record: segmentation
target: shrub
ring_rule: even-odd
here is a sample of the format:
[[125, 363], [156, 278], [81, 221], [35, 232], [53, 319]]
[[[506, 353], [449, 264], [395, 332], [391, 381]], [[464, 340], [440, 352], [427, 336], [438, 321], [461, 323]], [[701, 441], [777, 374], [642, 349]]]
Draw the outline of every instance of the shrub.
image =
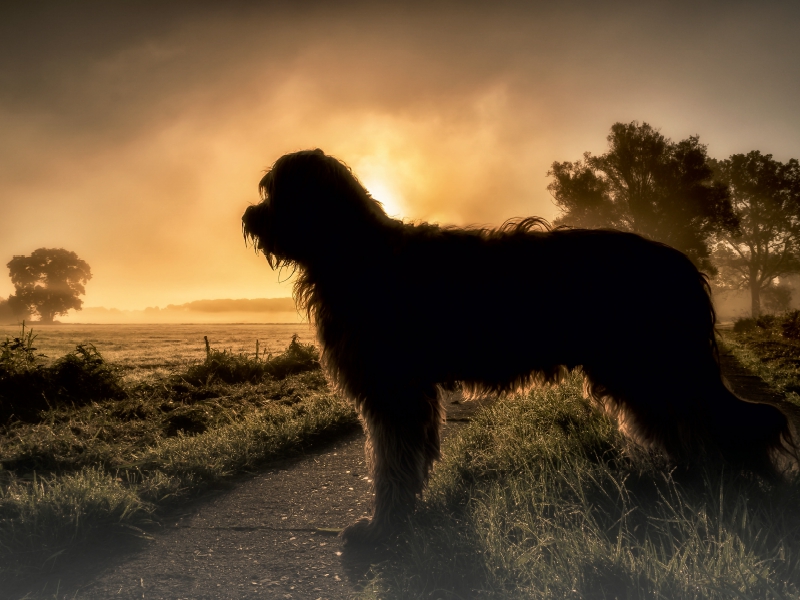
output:
[[736, 333], [747, 333], [752, 331], [757, 328], [756, 320], [752, 318], [740, 318], [735, 321], [733, 327], [733, 331]]
[[182, 379], [196, 385], [208, 384], [215, 380], [220, 380], [228, 384], [247, 383], [256, 383], [267, 377], [283, 379], [289, 375], [319, 369], [319, 355], [315, 345], [298, 343], [298, 337], [295, 333], [286, 351], [274, 357], [269, 355], [265, 358], [248, 354], [210, 348], [206, 339], [207, 348], [206, 359], [203, 363], [189, 367]]
[[20, 336], [12, 339], [7, 338], [0, 346], [0, 421], [4, 422], [15, 414], [23, 420], [29, 420], [47, 407], [46, 399], [42, 395], [41, 385], [42, 380], [41, 371], [42, 365], [37, 363], [37, 359], [44, 356], [35, 354], [36, 348], [32, 346], [36, 337], [31, 329], [26, 332], [23, 322]]
[[781, 325], [782, 336], [791, 339], [800, 340], [800, 310], [796, 310], [786, 314]]
[[34, 367], [36, 363], [37, 358], [45, 355], [35, 355], [36, 348], [33, 347], [33, 342], [37, 336], [33, 334], [32, 328], [25, 332], [25, 324], [23, 320], [20, 336], [12, 339], [6, 337], [6, 341], [0, 344], [0, 377], [7, 375], [26, 371]]
[[266, 360], [268, 374], [276, 379], [283, 379], [289, 375], [314, 370], [320, 369], [319, 353], [316, 347], [312, 344], [303, 344], [299, 343], [297, 334], [295, 334], [286, 350], [274, 358], [270, 357]]
[[756, 319], [756, 324], [759, 328], [767, 330], [772, 328], [776, 326], [780, 321], [780, 317], [776, 315], [770, 314], [764, 314]]
[[118, 369], [105, 361], [99, 351], [91, 344], [80, 344], [74, 351], [67, 354], [45, 369], [48, 389], [48, 399], [57, 404], [71, 403], [77, 406], [96, 400], [121, 398], [125, 396], [125, 391], [122, 386]]

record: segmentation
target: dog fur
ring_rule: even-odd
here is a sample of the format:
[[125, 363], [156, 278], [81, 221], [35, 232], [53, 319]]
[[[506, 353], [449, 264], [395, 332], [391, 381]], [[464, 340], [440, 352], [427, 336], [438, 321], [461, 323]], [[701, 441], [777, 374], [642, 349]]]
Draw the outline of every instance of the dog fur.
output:
[[573, 367], [583, 369], [587, 397], [616, 418], [622, 431], [641, 446], [663, 452], [675, 465], [690, 465], [701, 456], [774, 478], [796, 453], [786, 417], [773, 406], [742, 401], [725, 387], [720, 372], [714, 331], [715, 316], [707, 280], [680, 251], [630, 233], [611, 230], [553, 229], [536, 217], [509, 222], [497, 229], [459, 228], [392, 220], [343, 163], [317, 149], [282, 156], [260, 182], [263, 202], [248, 208], [243, 217], [243, 232], [267, 258], [271, 267], [296, 267], [295, 300], [316, 325], [324, 364], [340, 390], [354, 401], [367, 431], [367, 451], [375, 493], [372, 519], [358, 522], [343, 531], [344, 542], [376, 542], [394, 529], [412, 509], [439, 454], [442, 413], [437, 387], [459, 385], [472, 394], [511, 392], [534, 384], [556, 382]]

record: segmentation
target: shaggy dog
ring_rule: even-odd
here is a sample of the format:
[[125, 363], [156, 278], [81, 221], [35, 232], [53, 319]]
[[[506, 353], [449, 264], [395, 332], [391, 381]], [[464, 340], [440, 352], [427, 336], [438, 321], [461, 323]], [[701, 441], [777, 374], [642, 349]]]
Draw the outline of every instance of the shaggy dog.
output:
[[773, 406], [742, 401], [727, 390], [720, 375], [714, 331], [715, 316], [706, 279], [680, 251], [630, 233], [608, 230], [552, 229], [535, 217], [507, 223], [498, 229], [444, 227], [427, 223], [409, 224], [390, 218], [345, 165], [317, 149], [282, 156], [259, 183], [263, 201], [245, 210], [243, 231], [274, 268], [285, 265], [298, 269], [294, 298], [316, 325], [324, 364], [341, 391], [355, 402], [368, 434], [367, 451], [375, 493], [372, 519], [357, 522], [343, 531], [344, 542], [375, 542], [394, 529], [412, 509], [439, 454], [443, 410], [436, 391], [459, 383], [470, 394], [511, 392], [536, 384], [554, 382], [571, 369], [581, 367], [587, 396], [616, 419], [621, 430], [640, 445], [663, 452], [676, 465], [688, 465], [701, 456], [773, 477], [780, 473], [780, 456], [796, 458], [786, 417]]

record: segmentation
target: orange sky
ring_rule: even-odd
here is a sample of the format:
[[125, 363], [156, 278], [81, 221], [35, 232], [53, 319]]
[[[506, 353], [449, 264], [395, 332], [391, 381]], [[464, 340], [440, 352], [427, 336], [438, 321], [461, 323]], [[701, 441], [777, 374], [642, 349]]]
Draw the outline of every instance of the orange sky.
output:
[[[0, 29], [0, 264], [42, 246], [72, 249], [93, 267], [84, 305], [134, 309], [212, 298], [287, 297], [291, 288], [242, 242], [239, 218], [248, 204], [257, 201], [257, 183], [266, 168], [284, 152], [317, 146], [347, 162], [390, 213], [408, 219], [495, 225], [514, 215], [556, 216], [544, 176], [553, 160], [576, 160], [584, 151], [603, 152], [609, 127], [615, 121], [647, 121], [675, 140], [698, 133], [714, 158], [757, 149], [783, 160], [800, 155], [800, 61], [800, 10], [796, 2], [774, 3], [617, 2], [505, 3], [490, 8], [474, 3], [421, 3], [404, 8], [387, 4], [329, 3], [72, 2], [47, 4], [23, 3], [14, 11], [3, 7]], [[0, 298], [14, 291], [2, 268]]]

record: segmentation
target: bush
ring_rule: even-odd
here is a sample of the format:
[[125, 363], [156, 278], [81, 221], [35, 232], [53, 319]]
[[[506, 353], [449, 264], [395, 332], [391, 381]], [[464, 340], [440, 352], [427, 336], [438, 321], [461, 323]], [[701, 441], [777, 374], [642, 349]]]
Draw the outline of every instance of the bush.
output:
[[779, 316], [772, 314], [764, 314], [756, 319], [756, 324], [759, 328], [767, 330], [773, 328], [778, 325], [781, 319]]
[[266, 378], [283, 379], [289, 375], [313, 370], [320, 369], [318, 349], [312, 344], [302, 344], [298, 342], [298, 337], [295, 333], [286, 351], [274, 357], [270, 355], [264, 358], [243, 353], [234, 353], [228, 350], [211, 349], [206, 338], [207, 349], [206, 360], [202, 363], [190, 367], [182, 379], [197, 386], [219, 380], [228, 384], [247, 383], [256, 383]]
[[796, 310], [785, 314], [781, 327], [783, 337], [796, 340], [800, 340], [800, 311]]
[[42, 386], [41, 365], [36, 361], [44, 355], [36, 355], [33, 343], [36, 337], [31, 329], [26, 332], [24, 321], [20, 336], [12, 339], [7, 338], [0, 346], [0, 421], [5, 422], [15, 415], [24, 420], [29, 420], [47, 407], [46, 399], [42, 395]]
[[32, 346], [36, 337], [31, 329], [26, 333], [23, 322], [21, 336], [12, 339], [7, 338], [0, 346], [0, 422], [6, 422], [14, 417], [22, 421], [30, 422], [38, 420], [42, 411], [64, 404], [78, 406], [97, 400], [125, 397], [126, 393], [122, 387], [117, 369], [108, 364], [92, 344], [78, 345], [74, 351], [57, 360], [50, 366], [45, 366], [39, 361], [46, 356], [35, 354], [36, 348]]
[[755, 319], [751, 318], [743, 318], [737, 319], [734, 323], [733, 329], [735, 333], [748, 333], [757, 329], [768, 330], [775, 328], [781, 323], [782, 318], [776, 315], [766, 314]]
[[124, 397], [126, 393], [122, 386], [118, 369], [105, 361], [99, 351], [91, 344], [80, 344], [74, 351], [67, 354], [45, 369], [48, 387], [48, 398], [58, 405], [70, 403], [76, 406], [103, 399], [116, 399]]
[[742, 318], [735, 321], [733, 327], [734, 333], [742, 334], [751, 333], [758, 330], [765, 331], [772, 331], [781, 335], [785, 338], [795, 340], [800, 340], [800, 311], [796, 310], [780, 315], [763, 315], [757, 319], [747, 318]]
[[740, 318], [735, 321], [733, 327], [733, 331], [736, 333], [747, 333], [752, 331], [756, 329], [756, 320], [752, 318]]

